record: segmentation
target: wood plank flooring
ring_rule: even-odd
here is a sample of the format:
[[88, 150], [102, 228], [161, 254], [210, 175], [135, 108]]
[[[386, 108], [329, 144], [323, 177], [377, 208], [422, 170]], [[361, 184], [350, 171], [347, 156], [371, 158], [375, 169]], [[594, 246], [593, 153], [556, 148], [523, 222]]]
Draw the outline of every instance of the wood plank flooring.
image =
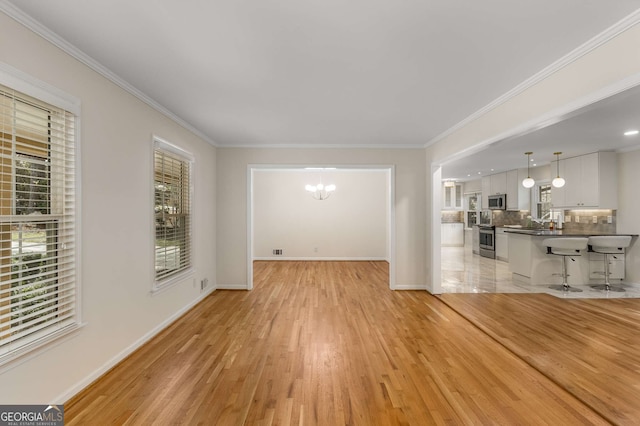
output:
[[635, 425], [640, 422], [640, 299], [563, 299], [543, 294], [446, 294], [441, 297], [443, 301], [459, 312], [500, 343], [613, 423]]
[[[609, 424], [602, 416], [514, 354], [440, 300], [424, 291], [391, 291], [388, 287], [388, 265], [384, 262], [255, 262], [254, 291], [217, 291], [65, 405], [66, 424], [179, 424], [258, 425], [281, 424], [327, 425], [536, 424]], [[547, 327], [560, 333], [562, 348], [572, 344], [568, 327]], [[586, 382], [590, 380], [587, 357], [584, 376], [574, 378]], [[559, 311], [552, 309], [547, 317], [550, 323]], [[561, 364], [565, 361], [549, 356], [549, 362]], [[593, 346], [598, 343], [598, 335], [591, 334]], [[615, 351], [614, 343], [609, 343], [612, 355]]]

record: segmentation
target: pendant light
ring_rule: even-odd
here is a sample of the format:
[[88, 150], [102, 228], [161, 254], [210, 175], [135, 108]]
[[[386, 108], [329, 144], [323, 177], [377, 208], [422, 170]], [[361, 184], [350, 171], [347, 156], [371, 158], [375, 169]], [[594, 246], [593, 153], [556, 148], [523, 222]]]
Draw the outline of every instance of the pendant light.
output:
[[559, 176], [559, 155], [563, 153], [561, 152], [554, 152], [554, 156], [555, 154], [557, 158], [557, 177], [553, 179], [552, 184], [554, 187], [559, 188], [563, 187], [565, 184], [565, 180]]
[[526, 188], [531, 188], [535, 185], [535, 181], [534, 179], [530, 177], [530, 155], [534, 153], [532, 152], [525, 152], [525, 155], [527, 155], [527, 167], [528, 177], [526, 178], [522, 181], [522, 185]]

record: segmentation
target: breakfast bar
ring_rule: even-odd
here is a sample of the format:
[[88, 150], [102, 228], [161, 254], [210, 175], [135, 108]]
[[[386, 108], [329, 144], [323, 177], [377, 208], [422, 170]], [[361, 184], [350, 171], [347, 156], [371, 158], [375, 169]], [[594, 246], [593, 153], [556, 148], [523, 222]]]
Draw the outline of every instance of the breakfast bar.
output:
[[[608, 233], [594, 233], [557, 230], [516, 228], [503, 231], [508, 235], [509, 267], [513, 279], [531, 285], [543, 285], [558, 284], [562, 282], [562, 278], [557, 275], [561, 268], [561, 259], [547, 254], [547, 248], [543, 243], [544, 239], [559, 237], [580, 237], [622, 235], [632, 236], [632, 245], [637, 238], [638, 234]], [[604, 260], [602, 255], [585, 250], [571, 257], [572, 261], [567, 262], [568, 274], [568, 283], [572, 285], [593, 284], [603, 282]], [[611, 262], [611, 279], [624, 279], [625, 260], [623, 256], [619, 257]]]

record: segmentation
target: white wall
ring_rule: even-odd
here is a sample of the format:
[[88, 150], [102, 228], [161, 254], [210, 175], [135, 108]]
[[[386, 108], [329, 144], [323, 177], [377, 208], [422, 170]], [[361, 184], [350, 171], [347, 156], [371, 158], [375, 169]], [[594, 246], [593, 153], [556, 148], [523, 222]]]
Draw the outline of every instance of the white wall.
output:
[[[388, 260], [387, 245], [388, 210], [387, 170], [329, 170], [320, 172], [300, 170], [267, 170], [253, 171], [253, 233], [254, 257], [270, 259], [359, 259]], [[313, 198], [305, 189], [305, 184], [337, 184], [337, 189], [328, 199], [320, 201]], [[273, 255], [273, 249], [283, 249], [283, 256]]]
[[219, 286], [235, 288], [247, 286], [247, 172], [249, 165], [328, 166], [371, 165], [384, 166], [395, 165], [395, 215], [396, 219], [395, 240], [391, 242], [396, 247], [396, 288], [425, 288], [426, 270], [424, 262], [425, 256], [425, 236], [426, 230], [424, 149], [286, 149], [229, 148], [217, 148], [217, 175], [218, 179], [217, 218], [218, 269], [217, 280]]
[[[640, 150], [623, 153], [618, 153], [618, 178], [619, 184], [617, 220], [617, 231], [623, 233], [640, 234], [640, 198], [638, 190], [638, 182], [640, 182]], [[636, 237], [626, 255], [626, 281], [638, 284], [640, 284], [640, 243]]]
[[0, 60], [79, 99], [81, 103], [82, 233], [81, 274], [83, 320], [87, 323], [78, 333], [21, 364], [0, 372], [0, 400], [3, 404], [18, 403], [61, 403], [124, 355], [143, 339], [202, 296], [199, 288], [189, 279], [153, 297], [150, 293], [153, 276], [153, 236], [151, 164], [151, 141], [154, 134], [182, 147], [195, 155], [194, 246], [196, 281], [208, 277], [212, 283], [215, 278], [215, 215], [216, 155], [213, 147], [11, 19], [0, 12]]

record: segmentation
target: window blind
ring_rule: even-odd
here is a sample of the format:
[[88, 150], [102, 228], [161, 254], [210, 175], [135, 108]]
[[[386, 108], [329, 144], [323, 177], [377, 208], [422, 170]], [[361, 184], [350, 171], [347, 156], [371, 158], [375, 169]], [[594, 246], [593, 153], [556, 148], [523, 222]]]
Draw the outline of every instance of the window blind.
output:
[[191, 173], [192, 161], [184, 155], [177, 153], [178, 149], [156, 140], [154, 152], [154, 199], [155, 229], [155, 267], [156, 287], [162, 286], [167, 279], [191, 268], [192, 261], [191, 242]]
[[31, 346], [77, 323], [76, 257], [75, 178], [75, 116], [71, 113], [0, 85], [0, 363]]

